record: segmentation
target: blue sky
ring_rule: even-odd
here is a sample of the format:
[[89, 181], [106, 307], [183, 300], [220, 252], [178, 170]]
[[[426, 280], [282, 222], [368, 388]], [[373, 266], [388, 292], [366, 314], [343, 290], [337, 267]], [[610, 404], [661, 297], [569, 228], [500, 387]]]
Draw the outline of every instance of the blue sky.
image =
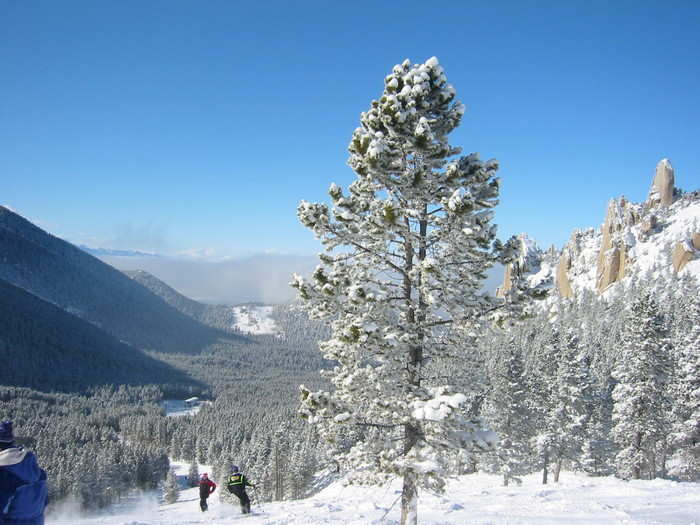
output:
[[171, 253], [190, 252], [241, 257], [258, 253], [313, 254], [320, 250], [317, 240], [296, 222], [295, 210], [300, 199], [325, 201], [331, 181], [347, 186], [355, 175], [346, 165], [348, 142], [362, 112], [381, 94], [384, 75], [405, 58], [422, 62], [435, 54], [468, 110], [461, 126], [452, 136], [452, 144], [500, 161], [503, 192], [496, 218], [502, 237], [525, 231], [544, 245], [563, 245], [574, 228], [600, 225], [608, 199], [623, 194], [636, 202], [645, 199], [657, 161], [666, 156], [673, 162], [678, 186], [689, 191], [700, 187], [700, 2], [594, 1], [388, 2], [357, 0], [351, 2], [135, 1], [0, 1], [0, 204], [8, 205], [55, 234], [80, 244]]

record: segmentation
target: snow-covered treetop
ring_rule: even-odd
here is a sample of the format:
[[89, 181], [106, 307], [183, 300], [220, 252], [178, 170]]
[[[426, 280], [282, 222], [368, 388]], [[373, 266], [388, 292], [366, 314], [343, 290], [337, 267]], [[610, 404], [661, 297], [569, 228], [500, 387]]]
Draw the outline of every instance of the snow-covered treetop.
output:
[[[392, 73], [386, 77], [382, 96], [377, 100], [373, 100], [369, 110], [361, 114], [361, 126], [356, 129], [349, 145], [350, 157], [348, 163], [360, 176], [379, 177], [389, 171], [391, 176], [390, 185], [396, 184], [399, 172], [404, 174], [403, 182], [409, 185], [418, 183], [423, 175], [422, 170], [443, 167], [445, 158], [460, 153], [460, 148], [450, 148], [446, 136], [458, 126], [465, 111], [464, 106], [455, 100], [456, 90], [448, 83], [443, 69], [436, 58], [432, 57], [423, 64], [413, 64], [407, 60], [393, 68]], [[412, 167], [409, 163], [419, 156], [423, 161]], [[416, 155], [405, 156], [406, 151], [413, 151]]]
[[521, 269], [525, 270], [539, 267], [539, 263], [542, 256], [542, 251], [535, 240], [531, 238], [525, 233], [521, 233], [518, 237], [520, 244], [520, 249], [517, 260]]

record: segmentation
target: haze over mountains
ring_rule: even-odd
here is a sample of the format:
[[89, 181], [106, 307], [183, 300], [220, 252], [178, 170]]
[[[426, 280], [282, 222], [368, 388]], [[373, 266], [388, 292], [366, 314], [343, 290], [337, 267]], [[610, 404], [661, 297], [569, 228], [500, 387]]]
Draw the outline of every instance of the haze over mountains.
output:
[[144, 270], [134, 270], [123, 272], [129, 277], [151, 291], [162, 299], [168, 304], [183, 314], [194, 319], [203, 324], [227, 332], [234, 332], [235, 316], [231, 307], [219, 305], [204, 304], [193, 300], [181, 294], [164, 282]]
[[225, 332], [262, 335], [263, 334], [277, 334], [276, 321], [271, 317], [276, 308], [269, 305], [257, 305], [251, 304], [234, 306], [215, 304], [204, 304], [193, 300], [181, 294], [153, 275], [143, 270], [125, 271], [124, 273], [150, 290], [179, 311], [203, 324]]
[[[49, 234], [7, 208], [0, 208], [0, 345], [8, 359], [0, 374], [0, 384], [41, 390], [82, 391], [88, 387], [109, 384], [160, 384], [180, 391], [184, 388], [203, 388], [203, 384], [186, 372], [160, 360], [157, 355], [197, 355], [216, 344], [246, 344], [245, 339], [231, 331], [225, 332], [182, 313], [135, 280], [71, 244]], [[211, 309], [200, 304], [202, 310]]]
[[295, 291], [288, 285], [293, 273], [309, 275], [317, 265], [318, 257], [310, 255], [260, 254], [245, 258], [235, 259], [211, 260], [191, 257], [139, 256], [132, 254], [128, 256], [103, 255], [93, 251], [103, 261], [123, 271], [143, 270], [153, 275], [187, 297], [203, 303], [232, 305], [253, 302], [276, 304], [287, 302], [295, 297]]
[[109, 248], [95, 248], [82, 244], [78, 244], [77, 246], [88, 253], [97, 257], [105, 256], [122, 257], [134, 257], [138, 258], [151, 257], [162, 257], [158, 254], [145, 252], [136, 250], [111, 249]]

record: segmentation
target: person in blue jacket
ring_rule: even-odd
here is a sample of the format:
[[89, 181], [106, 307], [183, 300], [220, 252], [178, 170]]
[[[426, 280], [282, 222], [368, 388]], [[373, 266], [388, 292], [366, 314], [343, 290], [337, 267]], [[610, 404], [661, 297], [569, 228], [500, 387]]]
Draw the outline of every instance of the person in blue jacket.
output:
[[16, 445], [11, 421], [2, 421], [0, 425], [0, 525], [44, 525], [44, 510], [48, 501], [47, 473], [39, 467], [34, 454]]

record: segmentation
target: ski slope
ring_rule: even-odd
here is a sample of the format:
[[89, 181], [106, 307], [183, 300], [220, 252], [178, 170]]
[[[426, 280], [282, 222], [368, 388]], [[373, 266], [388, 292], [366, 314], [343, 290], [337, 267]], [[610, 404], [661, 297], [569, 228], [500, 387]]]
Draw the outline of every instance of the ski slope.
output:
[[[451, 482], [444, 496], [420, 493], [418, 523], [425, 525], [507, 525], [526, 524], [549, 525], [598, 525], [615, 524], [638, 525], [700, 525], [700, 483], [681, 483], [663, 480], [625, 482], [611, 477], [593, 478], [581, 474], [563, 473], [559, 484], [542, 485], [539, 475], [526, 476], [521, 486], [502, 487], [498, 477], [481, 474], [460, 477]], [[204, 514], [198, 509], [198, 488], [181, 491], [178, 503], [159, 505], [156, 499], [144, 500], [130, 509], [121, 509], [121, 513], [81, 519], [75, 516], [47, 517], [46, 525], [185, 525], [204, 524], [231, 525], [241, 523], [252, 525], [398, 525], [400, 516], [400, 482], [382, 487], [343, 487], [341, 483], [332, 484], [315, 496], [304, 500], [258, 504], [253, 500], [253, 515], [241, 516], [239, 508], [220, 502], [217, 496], [219, 489], [209, 499], [210, 510]]]
[[242, 305], [244, 306], [237, 306], [232, 308], [236, 321], [232, 328], [246, 334], [257, 335], [273, 334], [277, 333], [278, 329], [274, 320], [271, 316], [273, 310], [273, 306]]

